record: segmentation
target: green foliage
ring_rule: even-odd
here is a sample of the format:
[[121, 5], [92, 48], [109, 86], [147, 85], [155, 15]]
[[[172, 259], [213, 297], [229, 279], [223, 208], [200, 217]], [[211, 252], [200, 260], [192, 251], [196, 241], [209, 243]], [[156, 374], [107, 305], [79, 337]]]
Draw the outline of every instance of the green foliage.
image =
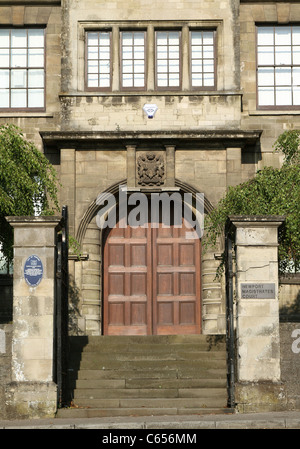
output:
[[[219, 236], [224, 232], [226, 222], [229, 215], [285, 215], [285, 222], [279, 231], [279, 268], [281, 272], [300, 271], [300, 179], [299, 148], [296, 137], [296, 133], [284, 133], [276, 143], [276, 151], [283, 147], [285, 155], [285, 162], [281, 168], [266, 167], [259, 171], [253, 179], [239, 185], [229, 188], [226, 194], [206, 220], [206, 227], [205, 247], [215, 245]], [[289, 142], [287, 146], [283, 146], [285, 142]]]
[[13, 234], [12, 229], [5, 219], [5, 216], [20, 216], [33, 215], [38, 208], [38, 214], [47, 215], [51, 215], [58, 206], [57, 193], [57, 179], [55, 170], [45, 156], [36, 148], [34, 144], [25, 139], [20, 129], [13, 125], [5, 125], [0, 127], [0, 242], [4, 256], [8, 260], [12, 260], [12, 254]]
[[289, 130], [282, 133], [277, 140], [274, 145], [274, 150], [277, 152], [281, 152], [284, 154], [285, 158], [284, 164], [300, 164], [300, 130]]

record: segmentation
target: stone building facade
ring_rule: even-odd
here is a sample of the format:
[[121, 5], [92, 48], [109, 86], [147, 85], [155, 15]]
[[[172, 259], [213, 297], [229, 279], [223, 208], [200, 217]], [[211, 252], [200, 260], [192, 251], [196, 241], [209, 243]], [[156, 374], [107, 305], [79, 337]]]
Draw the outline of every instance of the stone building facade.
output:
[[[104, 333], [105, 308], [112, 307], [111, 311], [119, 327], [126, 305], [109, 305], [107, 298], [111, 293], [105, 247], [110, 240], [97, 224], [98, 196], [107, 192], [118, 198], [120, 186], [126, 186], [128, 192], [193, 194], [204, 193], [204, 212], [209, 212], [225, 194], [227, 187], [247, 180], [265, 165], [280, 166], [280, 155], [274, 154], [272, 146], [282, 131], [299, 127], [300, 43], [300, 1], [258, 2], [242, 0], [167, 1], [119, 0], [0, 0], [0, 50], [1, 68], [0, 124], [14, 123], [43, 151], [57, 169], [61, 183], [60, 204], [69, 206], [70, 232], [80, 244], [81, 254], [80, 261], [73, 257], [70, 262], [75, 318], [74, 333], [86, 335], [100, 335]], [[161, 288], [169, 296], [194, 295], [196, 300], [175, 313], [190, 323], [202, 317], [197, 332], [208, 334], [225, 334], [225, 304], [224, 285], [214, 277], [219, 263], [216, 256], [222, 249], [222, 241], [219, 248], [200, 254], [200, 247], [192, 249], [201, 261], [197, 266], [192, 261], [190, 272], [179, 272], [178, 294], [168, 290], [168, 279], [162, 281], [161, 287], [153, 286], [159, 263], [138, 261], [152, 277], [135, 282], [134, 262], [130, 266], [130, 281], [138, 295], [149, 295], [147, 301], [152, 301], [153, 290]], [[156, 325], [160, 317], [144, 304], [129, 318], [139, 323], [150, 319]], [[153, 252], [153, 236], [135, 236], [142, 241], [126, 240], [132, 251], [136, 244], [146, 245], [147, 253]], [[166, 265], [179, 267], [173, 256], [177, 242], [173, 234], [170, 249], [161, 253]], [[176, 300], [161, 310], [161, 320], [170, 323]], [[141, 331], [136, 326], [123, 332], [154, 332], [154, 327]], [[125, 282], [125, 270], [115, 278]], [[149, 174], [153, 159], [156, 176]], [[121, 250], [115, 257], [125, 257]], [[123, 290], [117, 294], [131, 296]], [[164, 167], [159, 173], [158, 162]], [[148, 115], [150, 105], [154, 112]], [[138, 169], [142, 162], [144, 171]]]

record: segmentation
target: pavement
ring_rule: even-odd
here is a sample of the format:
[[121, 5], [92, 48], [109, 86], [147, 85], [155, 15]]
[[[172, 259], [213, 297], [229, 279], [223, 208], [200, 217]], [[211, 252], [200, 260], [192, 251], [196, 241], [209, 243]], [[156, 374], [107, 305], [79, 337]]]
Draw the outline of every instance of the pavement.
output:
[[217, 415], [188, 415], [158, 416], [94, 418], [65, 418], [18, 420], [0, 420], [0, 429], [101, 429], [128, 430], [139, 429], [145, 431], [152, 429], [178, 430], [191, 429], [300, 429], [300, 411], [293, 411], [241, 414], [237, 413]]

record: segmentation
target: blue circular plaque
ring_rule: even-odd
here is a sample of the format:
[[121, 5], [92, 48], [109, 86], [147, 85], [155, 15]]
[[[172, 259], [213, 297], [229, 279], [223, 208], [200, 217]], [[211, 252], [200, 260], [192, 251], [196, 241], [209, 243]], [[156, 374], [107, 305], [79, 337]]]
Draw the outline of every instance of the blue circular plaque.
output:
[[43, 265], [41, 260], [38, 256], [34, 255], [30, 255], [27, 259], [24, 266], [24, 277], [27, 284], [31, 287], [35, 287], [39, 285], [42, 279], [43, 275]]

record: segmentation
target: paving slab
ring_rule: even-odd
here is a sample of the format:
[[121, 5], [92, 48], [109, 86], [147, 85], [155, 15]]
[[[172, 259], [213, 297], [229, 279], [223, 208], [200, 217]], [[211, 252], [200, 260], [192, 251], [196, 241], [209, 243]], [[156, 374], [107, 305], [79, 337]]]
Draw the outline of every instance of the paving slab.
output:
[[146, 431], [148, 429], [191, 429], [278, 429], [300, 429], [300, 411], [295, 411], [262, 413], [240, 414], [236, 413], [221, 415], [184, 415], [178, 416], [174, 415], [156, 416], [125, 417], [85, 418], [63, 419], [56, 418], [50, 419], [14, 420], [0, 420], [0, 429], [106, 429], [121, 429], [132, 430], [137, 429]]

